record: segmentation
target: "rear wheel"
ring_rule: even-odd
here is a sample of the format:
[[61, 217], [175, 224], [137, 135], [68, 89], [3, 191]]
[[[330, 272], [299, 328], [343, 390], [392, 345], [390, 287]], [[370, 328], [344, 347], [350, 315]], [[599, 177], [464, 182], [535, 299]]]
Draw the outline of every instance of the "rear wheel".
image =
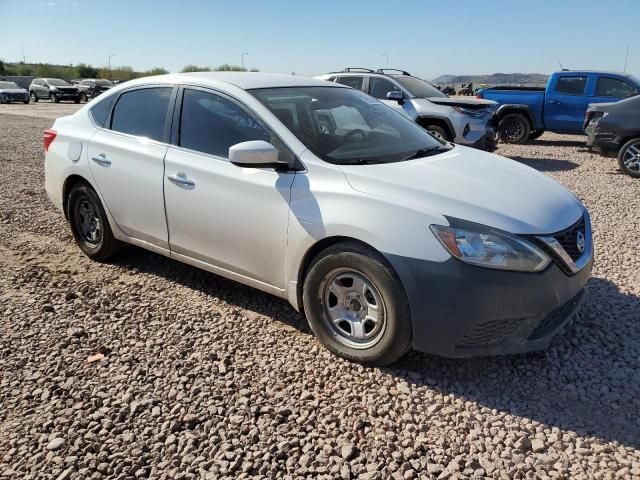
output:
[[303, 299], [305, 312], [311, 328], [318, 339], [331, 351], [340, 356], [363, 364], [381, 366], [394, 362], [410, 350], [412, 337], [411, 318], [407, 296], [399, 279], [391, 267], [379, 253], [357, 243], [346, 242], [334, 245], [321, 253], [313, 262], [304, 281]]
[[640, 178], [640, 138], [636, 138], [627, 142], [621, 149], [618, 155], [618, 163], [621, 170], [628, 175], [636, 178]]
[[526, 141], [529, 137], [531, 131], [531, 127], [528, 120], [524, 115], [517, 113], [512, 113], [504, 116], [499, 122], [499, 134], [500, 140], [506, 143], [520, 144]]
[[68, 197], [67, 210], [72, 233], [79, 247], [89, 258], [101, 262], [107, 261], [121, 249], [123, 244], [114, 238], [105, 212], [95, 191], [85, 184], [80, 184], [73, 187]]
[[30, 98], [32, 102], [36, 103], [38, 102], [38, 98], [34, 91], [31, 91], [30, 94]]

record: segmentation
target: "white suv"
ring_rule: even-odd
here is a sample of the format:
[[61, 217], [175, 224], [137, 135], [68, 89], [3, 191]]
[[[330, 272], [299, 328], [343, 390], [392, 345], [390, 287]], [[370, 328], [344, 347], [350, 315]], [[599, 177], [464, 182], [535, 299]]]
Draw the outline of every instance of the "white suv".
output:
[[495, 150], [497, 144], [494, 120], [494, 115], [498, 104], [494, 101], [471, 98], [450, 98], [425, 80], [412, 76], [407, 71], [392, 69], [380, 69], [376, 71], [360, 68], [348, 68], [340, 72], [334, 72], [316, 77], [316, 78], [339, 83], [365, 92], [390, 106], [417, 123], [438, 138], [448, 141], [489, 151]]
[[496, 155], [440, 141], [415, 124], [368, 95], [336, 83], [284, 75], [220, 72], [166, 75], [135, 80], [109, 90], [71, 116], [58, 119], [44, 135], [46, 192], [55, 205], [63, 211], [81, 251], [96, 261], [108, 261], [127, 242], [279, 296], [304, 313], [317, 337], [334, 353], [367, 364], [386, 365], [413, 349], [454, 357], [526, 351], [543, 348], [572, 317], [580, 304], [593, 262], [589, 214], [577, 198], [553, 180], [528, 167]]

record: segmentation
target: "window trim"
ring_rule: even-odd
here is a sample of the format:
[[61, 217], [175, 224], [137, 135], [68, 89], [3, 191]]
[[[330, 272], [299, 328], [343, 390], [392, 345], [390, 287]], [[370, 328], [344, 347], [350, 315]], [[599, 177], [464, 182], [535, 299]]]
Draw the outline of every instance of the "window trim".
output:
[[195, 84], [178, 84], [177, 88], [172, 120], [172, 126], [169, 147], [179, 150], [230, 163], [228, 158], [222, 157], [205, 152], [184, 147], [179, 145], [179, 134], [182, 111], [183, 95], [186, 89], [201, 91], [219, 96], [233, 103], [243, 110], [265, 129], [266, 132], [276, 137], [288, 151], [293, 160], [294, 164], [289, 166], [289, 170], [279, 172], [281, 173], [294, 172], [301, 172], [306, 171], [306, 168], [291, 148], [263, 118], [253, 109], [244, 102], [230, 94], [212, 87]]
[[364, 92], [376, 99], [381, 100], [389, 100], [386, 98], [382, 99], [375, 97], [370, 93], [371, 85], [371, 79], [375, 78], [385, 80], [389, 82], [395, 86], [405, 97], [405, 99], [414, 97], [408, 94], [402, 86], [392, 78], [380, 75], [378, 76], [370, 76], [367, 88], [367, 91]]
[[618, 97], [611, 95], [598, 94], [598, 84], [601, 79], [612, 80], [616, 80], [629, 86], [633, 90], [631, 91], [640, 92], [636, 87], [627, 81], [618, 77], [612, 76], [602, 75], [598, 75], [596, 79], [594, 91], [594, 96], [599, 97], [615, 98], [622, 99], [631, 98], [629, 97]]
[[[555, 92], [553, 93], [560, 95], [564, 95], [574, 97], [583, 97], [587, 96], [586, 94], [589, 81], [589, 76], [581, 74], [574, 74], [572, 75], [562, 75], [558, 77], [555, 83]], [[578, 94], [569, 93], [565, 92], [558, 91], [558, 85], [563, 78], [584, 78], [585, 82], [582, 93]]]
[[[362, 74], [357, 74], [353, 74], [337, 75], [334, 83], [337, 83], [346, 87], [353, 88], [363, 92], [367, 94], [368, 86], [368, 77]], [[362, 88], [356, 88], [350, 85], [344, 84], [339, 81], [343, 78], [362, 78]]]
[[[175, 105], [177, 90], [176, 84], [161, 84], [150, 84], [131, 86], [118, 92], [113, 94], [116, 97], [109, 111], [105, 120], [105, 126], [99, 126], [94, 119], [89, 108], [89, 116], [93, 125], [96, 129], [138, 140], [143, 139], [147, 141], [166, 146], [170, 145], [170, 135], [172, 130], [173, 112]], [[167, 111], [167, 115], [165, 119], [165, 128], [162, 141], [118, 131], [112, 130], [112, 118], [114, 109], [120, 100], [123, 94], [138, 90], [149, 89], [152, 88], [172, 88]], [[105, 102], [111, 95], [100, 100]]]

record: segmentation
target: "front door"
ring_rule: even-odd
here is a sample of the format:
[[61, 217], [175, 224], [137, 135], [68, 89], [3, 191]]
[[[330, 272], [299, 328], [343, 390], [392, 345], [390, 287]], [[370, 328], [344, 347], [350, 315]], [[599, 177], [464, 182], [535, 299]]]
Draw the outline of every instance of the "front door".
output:
[[259, 121], [238, 102], [220, 93], [194, 87], [184, 89], [177, 108], [180, 113], [177, 145], [169, 147], [165, 160], [164, 190], [171, 251], [177, 258], [184, 257], [202, 262], [221, 274], [238, 275], [267, 287], [281, 290], [285, 288], [287, 233], [290, 191], [295, 174], [275, 171], [269, 168], [241, 168], [228, 162], [228, 147], [241, 142], [255, 140], [269, 141], [280, 149], [282, 157], [290, 154], [285, 146]]
[[105, 205], [122, 231], [129, 236], [168, 249], [168, 235], [164, 209], [163, 188], [164, 159], [167, 149], [164, 136], [169, 133], [166, 127], [173, 87], [152, 88], [142, 88], [124, 92], [118, 99], [104, 129], [99, 129], [89, 141], [88, 152], [90, 169], [100, 194], [105, 201]]

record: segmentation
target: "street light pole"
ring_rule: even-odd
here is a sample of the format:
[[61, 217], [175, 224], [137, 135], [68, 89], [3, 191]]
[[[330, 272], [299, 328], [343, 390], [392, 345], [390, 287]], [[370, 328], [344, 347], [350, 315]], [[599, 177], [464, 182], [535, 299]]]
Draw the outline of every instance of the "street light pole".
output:
[[112, 54], [108, 56], [108, 68], [111, 75], [111, 58], [115, 56], [115, 54]]
[[243, 52], [241, 55], [241, 68], [244, 69], [244, 57], [245, 55], [249, 55], [249, 52]]
[[389, 64], [389, 55], [385, 53], [384, 53], [381, 55], [386, 57], [386, 65], [388, 68]]

